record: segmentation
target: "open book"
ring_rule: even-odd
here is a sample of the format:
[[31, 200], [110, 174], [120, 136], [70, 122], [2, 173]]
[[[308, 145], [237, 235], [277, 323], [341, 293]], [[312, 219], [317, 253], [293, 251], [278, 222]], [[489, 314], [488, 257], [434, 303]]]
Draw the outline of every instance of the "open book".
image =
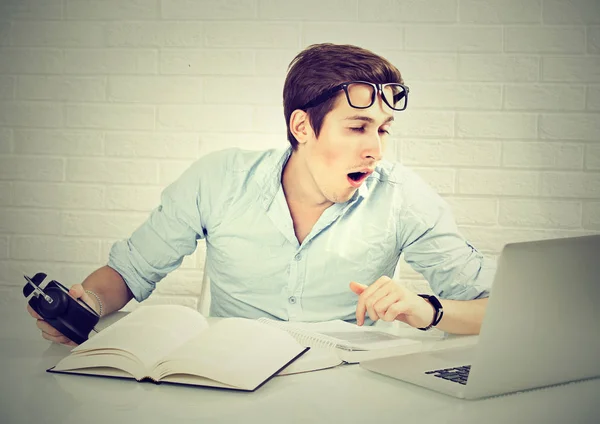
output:
[[71, 353], [47, 371], [130, 378], [140, 381], [166, 382], [252, 391], [256, 389], [308, 350], [296, 341], [294, 337], [278, 328], [252, 320], [240, 318], [225, 318], [209, 327], [207, 320], [198, 312], [190, 308], [177, 305], [142, 306], [73, 349]]
[[370, 327], [362, 327], [340, 320], [315, 323], [295, 323], [259, 318], [259, 322], [285, 330], [295, 338], [301, 345], [312, 348], [303, 357], [283, 369], [278, 375], [284, 375], [333, 367], [345, 363], [358, 363], [365, 360], [401, 355], [420, 351], [423, 343], [419, 340], [399, 336]]

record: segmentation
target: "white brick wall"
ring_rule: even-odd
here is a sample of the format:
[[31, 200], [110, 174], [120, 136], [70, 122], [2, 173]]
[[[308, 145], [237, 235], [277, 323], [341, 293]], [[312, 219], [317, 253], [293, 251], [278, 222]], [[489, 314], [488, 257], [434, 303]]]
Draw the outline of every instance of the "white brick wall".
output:
[[[258, 149], [287, 146], [280, 96], [287, 66], [295, 54], [307, 45], [324, 41], [357, 44], [381, 53], [398, 66], [411, 90], [410, 108], [397, 121], [394, 140], [386, 154], [414, 168], [449, 201], [462, 232], [492, 257], [508, 242], [600, 232], [600, 2], [596, 0], [310, 0], [299, 3], [276, 0], [4, 0], [0, 2], [0, 293], [17, 293], [23, 283], [21, 275], [43, 271], [70, 286], [106, 262], [111, 243], [134, 230], [158, 202], [161, 190], [197, 158], [213, 150], [235, 146]], [[181, 266], [160, 285], [152, 300], [196, 306], [204, 267], [204, 245]], [[399, 277], [411, 287], [424, 287], [421, 277], [401, 262]]]

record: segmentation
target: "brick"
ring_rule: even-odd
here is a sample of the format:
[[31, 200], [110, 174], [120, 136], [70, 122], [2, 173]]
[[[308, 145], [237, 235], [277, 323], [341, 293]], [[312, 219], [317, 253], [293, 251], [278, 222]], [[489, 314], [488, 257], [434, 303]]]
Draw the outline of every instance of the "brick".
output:
[[128, 184], [157, 184], [158, 169], [155, 161], [142, 160], [94, 159], [82, 158], [75, 160], [68, 160], [66, 172], [67, 180], [75, 182], [109, 183]]
[[0, 236], [0, 259], [8, 259], [9, 255], [8, 244], [9, 246], [9, 241], [8, 237], [6, 237]]
[[596, 113], [591, 113], [587, 114], [544, 114], [540, 116], [539, 124], [540, 130], [540, 137], [546, 139], [573, 140], [579, 140], [600, 141], [600, 114]]
[[66, 105], [65, 110], [67, 127], [75, 128], [104, 129], [108, 129], [147, 130], [154, 129], [155, 121], [155, 112], [154, 107], [148, 106], [137, 106], [110, 104], [112, 105], [99, 105], [87, 104], [85, 105]]
[[557, 81], [562, 83], [569, 82], [600, 82], [600, 57], [594, 56], [586, 57], [542, 57], [542, 81]]
[[292, 60], [299, 52], [296, 50], [270, 50], [258, 50], [254, 53], [256, 57], [255, 62], [255, 73], [258, 75], [265, 76], [274, 75], [279, 77], [287, 75], [287, 69]]
[[458, 61], [458, 76], [460, 80], [469, 81], [480, 81], [517, 82], [527, 82], [539, 80], [540, 66], [540, 61], [539, 57], [516, 55], [500, 54], [496, 55], [492, 54], [480, 54], [476, 55], [466, 54], [459, 54]]
[[584, 27], [551, 28], [541, 27], [526, 28], [522, 27], [505, 28], [505, 52], [512, 52], [539, 53], [581, 53], [585, 52], [586, 35]]
[[197, 134], [185, 133], [155, 133], [108, 133], [106, 136], [106, 155], [120, 157], [155, 158], [180, 158], [184, 159], [197, 156], [199, 143]]
[[102, 24], [87, 22], [47, 21], [38, 21], [36, 22], [12, 22], [11, 29], [12, 45], [19, 47], [101, 47], [104, 43], [104, 30]]
[[108, 79], [108, 97], [109, 101], [124, 102], [147, 103], [196, 103], [201, 102], [203, 90], [203, 80], [197, 77], [177, 77], [155, 76], [137, 76], [133, 77], [125, 76], [110, 76]]
[[498, 222], [498, 201], [494, 199], [480, 198], [464, 198], [445, 198], [446, 201], [450, 206], [456, 221], [458, 225], [496, 225]]
[[504, 246], [508, 243], [525, 242], [535, 240], [540, 240], [570, 237], [576, 237], [589, 234], [589, 231], [565, 229], [546, 229], [510, 228], [497, 228], [466, 226], [461, 226], [461, 233], [482, 251], [488, 253], [499, 254]]
[[257, 132], [261, 132], [271, 134], [286, 134], [286, 123], [281, 106], [258, 106], [253, 109], [252, 120], [252, 131]]
[[600, 26], [588, 26], [587, 29], [587, 49], [588, 53], [595, 54], [600, 54]]
[[40, 183], [14, 182], [14, 198], [13, 202], [15, 206], [28, 206], [40, 208], [81, 209], [102, 209], [104, 202], [104, 187], [96, 185], [85, 185], [62, 183], [58, 184], [48, 183]]
[[581, 198], [596, 199], [600, 198], [600, 173], [570, 172], [544, 172], [541, 177], [541, 192], [542, 196], [551, 197], [576, 198]]
[[21, 127], [44, 127], [48, 128], [55, 127], [60, 127], [64, 125], [64, 121], [63, 110], [60, 103], [34, 102], [12, 101], [0, 101], [0, 126]]
[[0, 128], [0, 154], [5, 154], [10, 153], [14, 150], [13, 143], [13, 130], [8, 128]]
[[401, 155], [403, 162], [409, 165], [434, 166], [434, 165], [449, 166], [496, 166], [500, 165], [501, 149], [501, 143], [493, 141], [455, 140], [448, 139], [438, 140], [430, 140], [424, 139], [414, 140], [406, 139], [402, 141], [402, 151]]
[[589, 24], [600, 23], [600, 4], [595, 0], [544, 0], [543, 17], [544, 23], [557, 24]]
[[576, 229], [581, 227], [582, 211], [582, 206], [580, 202], [560, 201], [526, 200], [501, 199], [500, 202], [499, 224], [505, 226], [551, 228], [572, 228]]
[[11, 45], [11, 26], [10, 22], [6, 21], [5, 22], [7, 23], [0, 24], [0, 47], [6, 47]]
[[[403, 30], [402, 26], [385, 24], [347, 22], [343, 23], [332, 22], [322, 23], [307, 22], [303, 26], [303, 33], [302, 40], [304, 46], [326, 42], [338, 44], [350, 44], [359, 46], [377, 52], [383, 49], [402, 49], [403, 43]], [[303, 8], [306, 12], [313, 12], [314, 10]]]
[[234, 32], [230, 23], [211, 23], [206, 23], [206, 42], [208, 47], [239, 48], [299, 48], [300, 33], [300, 25], [295, 23], [281, 23], [263, 22], [259, 23], [245, 22], [236, 23]]
[[356, 21], [357, 17], [357, 0], [331, 0], [324, 2], [320, 0], [306, 0], [302, 3], [284, 2], [277, 0], [258, 0], [258, 19], [263, 20], [307, 21], [315, 22], [316, 21]]
[[590, 202], [588, 203], [584, 203], [583, 208], [583, 228], [593, 230], [600, 230], [600, 202]]
[[456, 171], [452, 169], [432, 168], [412, 167], [410, 168], [414, 171], [422, 178], [439, 194], [450, 194], [455, 193], [456, 189], [455, 185]]
[[537, 0], [460, 0], [459, 22], [466, 23], [500, 24], [521, 23], [540, 23], [542, 14], [542, 0]]
[[183, 161], [185, 160], [171, 161], [164, 161], [164, 160], [159, 163], [159, 185], [164, 186], [170, 184], [179, 178], [185, 170], [189, 168], [193, 164], [194, 160]]
[[585, 168], [589, 170], [600, 170], [600, 145], [587, 145], [585, 155]]
[[204, 102], [209, 104], [276, 105], [280, 106], [282, 104], [284, 77], [282, 74], [280, 78], [266, 77], [207, 77], [203, 79], [204, 87]]
[[[253, 52], [249, 51], [235, 50], [197, 50], [189, 49], [185, 50], [169, 49], [160, 49], [160, 73], [168, 75], [174, 74], [179, 75], [252, 75], [254, 72], [254, 57]], [[264, 53], [260, 50], [257, 54]]]
[[103, 77], [73, 77], [51, 76], [39, 76], [19, 76], [17, 87], [17, 98], [27, 100], [53, 100], [76, 101], [102, 101], [106, 99], [106, 79]]
[[253, 150], [284, 149], [289, 146], [289, 142], [284, 134], [273, 134], [251, 133], [238, 134], [232, 133], [202, 133], [200, 136], [199, 151], [199, 157], [211, 152], [234, 147]]
[[511, 141], [503, 143], [503, 158], [502, 165], [510, 167], [518, 167], [530, 169], [536, 168], [557, 169], [582, 169], [583, 165], [583, 146], [579, 144], [569, 143], [541, 142], [525, 142]]
[[161, 15], [163, 19], [179, 19], [183, 20], [187, 19], [200, 20], [244, 20], [255, 19], [257, 15], [257, 9], [256, 0], [161, 0]]
[[410, 86], [411, 80], [431, 82], [436, 81], [451, 81], [454, 83], [457, 78], [457, 56], [453, 54], [419, 53], [407, 53], [401, 52], [387, 51], [380, 53], [399, 69], [405, 82]]
[[585, 87], [576, 85], [536, 84], [505, 84], [504, 101], [504, 108], [510, 110], [581, 110], [585, 108]]
[[480, 170], [458, 169], [458, 193], [469, 194], [496, 195], [534, 196], [538, 195], [539, 189], [539, 174], [535, 172], [508, 170]]
[[461, 83], [450, 84], [446, 83], [420, 83], [416, 82], [410, 85], [410, 89], [415, 95], [409, 98], [409, 109], [423, 109], [427, 108], [434, 109], [452, 110], [463, 109], [475, 109], [480, 110], [485, 109], [494, 110], [498, 110], [502, 108], [502, 87], [498, 84], [483, 84]]
[[115, 74], [156, 74], [158, 67], [158, 56], [157, 51], [140, 49], [131, 50], [123, 49], [70, 49], [64, 51], [65, 57], [65, 62], [64, 66], [66, 74], [93, 74], [102, 75], [106, 74], [110, 75]]
[[65, 0], [64, 11], [66, 19], [97, 20], [139, 20], [156, 19], [160, 17], [160, 0], [104, 0], [101, 2], [94, 0]]
[[[204, 131], [230, 131], [237, 132], [248, 131], [252, 129], [252, 108], [248, 106], [231, 106], [221, 105], [185, 106], [165, 105], [158, 108], [157, 128], [161, 130]], [[283, 114], [281, 120], [284, 121]]]
[[7, 234], [31, 235], [50, 234], [60, 234], [60, 225], [59, 227], [60, 212], [56, 211], [42, 210], [36, 210], [9, 208], [5, 208], [0, 211], [0, 233]]
[[501, 27], [478, 27], [456, 26], [433, 26], [426, 25], [422, 26], [410, 26], [405, 28], [405, 47], [407, 51], [460, 52], [502, 52], [503, 40]]
[[98, 263], [99, 255], [100, 242], [95, 240], [55, 237], [25, 236], [15, 236], [11, 238], [10, 249], [10, 255], [12, 259], [25, 260], [48, 261], [73, 262], [77, 263], [86, 262]]
[[0, 75], [0, 100], [11, 100], [15, 99], [16, 78], [11, 76]]
[[586, 108], [591, 111], [600, 111], [600, 86], [587, 86], [587, 101]]
[[113, 212], [109, 213], [87, 212], [63, 212], [61, 219], [61, 226], [62, 234], [69, 236], [102, 237], [109, 237], [116, 238], [127, 237], [147, 218], [147, 214], [139, 213], [117, 213]]
[[11, 20], [48, 19], [60, 19], [63, 17], [62, 12], [62, 0], [45, 0], [41, 2], [38, 0], [4, 0], [2, 6], [3, 16]]
[[21, 154], [73, 156], [103, 156], [104, 134], [100, 131], [55, 130], [24, 130], [15, 130], [14, 136], [15, 144], [15, 152]]
[[111, 23], [106, 26], [106, 45], [110, 47], [202, 47], [204, 44], [204, 30], [201, 22], [178, 22], [161, 21], [157, 22], [127, 22]]
[[402, 1], [386, 0], [373, 0], [368, 2], [358, 1], [358, 21], [381, 22], [408, 23], [441, 23], [456, 22], [457, 12], [457, 0], [431, 0], [424, 2], [417, 0], [406, 0]]
[[160, 196], [162, 189], [158, 187], [124, 186], [110, 186], [106, 188], [106, 208], [110, 210], [149, 212], [160, 204]]
[[0, 180], [17, 181], [17, 180], [40, 181], [64, 181], [64, 160], [57, 158], [18, 157], [5, 155], [0, 157]]
[[394, 134], [404, 137], [453, 137], [454, 133], [454, 113], [450, 112], [424, 111], [413, 111], [407, 109], [393, 126], [392, 130]]
[[509, 139], [531, 139], [537, 138], [537, 128], [536, 115], [532, 114], [502, 113], [481, 113], [459, 112], [457, 115], [457, 136], [467, 138], [486, 138]]
[[0, 57], [3, 57], [0, 61], [0, 74], [59, 74], [63, 72], [64, 64], [63, 52], [58, 49], [45, 49], [17, 48], [0, 47]]
[[12, 204], [12, 183], [8, 182], [0, 182], [0, 206], [7, 206]]

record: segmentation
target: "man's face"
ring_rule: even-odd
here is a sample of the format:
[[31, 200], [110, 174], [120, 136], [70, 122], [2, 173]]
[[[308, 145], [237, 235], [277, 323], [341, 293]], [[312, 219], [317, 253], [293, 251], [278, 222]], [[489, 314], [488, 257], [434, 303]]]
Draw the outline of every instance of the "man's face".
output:
[[[326, 115], [318, 138], [312, 137], [306, 142], [305, 149], [307, 166], [316, 186], [327, 202], [340, 203], [349, 200], [366, 179], [373, 171], [377, 163], [382, 157], [383, 152], [393, 118], [393, 112], [378, 95], [373, 105], [367, 109], [357, 109], [350, 106], [343, 92], [338, 96], [333, 110]], [[364, 96], [370, 96], [369, 92], [365, 91]]]

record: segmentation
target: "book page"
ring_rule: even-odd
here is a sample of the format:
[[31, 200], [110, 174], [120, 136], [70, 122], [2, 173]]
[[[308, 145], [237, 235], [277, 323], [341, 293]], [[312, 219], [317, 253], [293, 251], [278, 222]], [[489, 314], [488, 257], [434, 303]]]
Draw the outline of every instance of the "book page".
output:
[[[130, 352], [147, 368], [189, 339], [194, 337], [209, 327], [206, 319], [198, 312], [190, 308], [179, 305], [151, 305], [149, 306], [142, 306], [86, 341], [72, 350], [72, 354], [83, 357], [85, 352], [91, 352], [98, 349], [112, 349]], [[94, 357], [90, 356], [90, 363], [94, 362]]]
[[193, 374], [243, 389], [252, 390], [274, 374], [305, 350], [290, 334], [274, 327], [262, 324], [254, 320], [239, 318], [226, 318], [218, 322], [170, 354], [168, 359], [157, 365], [158, 374], [160, 378], [170, 374], [180, 373]]

